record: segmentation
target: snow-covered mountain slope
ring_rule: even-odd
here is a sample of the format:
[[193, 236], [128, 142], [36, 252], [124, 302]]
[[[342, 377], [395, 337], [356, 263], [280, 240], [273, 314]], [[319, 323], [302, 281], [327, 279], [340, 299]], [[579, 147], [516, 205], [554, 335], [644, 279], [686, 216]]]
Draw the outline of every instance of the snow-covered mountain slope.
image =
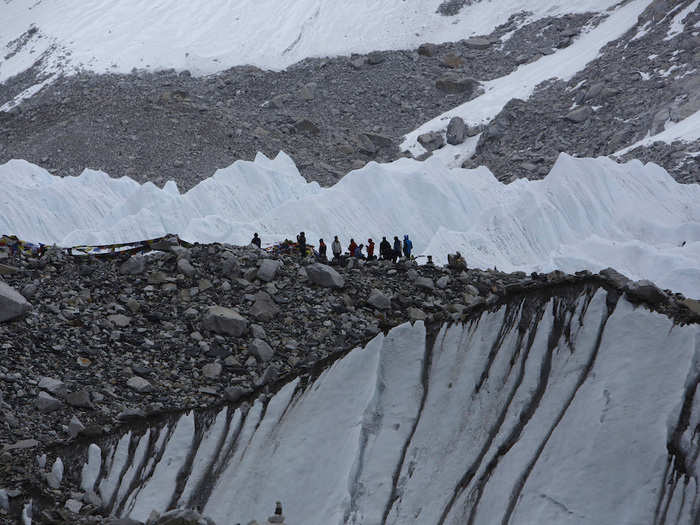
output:
[[63, 246], [126, 242], [175, 233], [190, 241], [247, 244], [253, 231], [259, 231], [265, 244], [293, 237], [303, 230], [311, 242], [338, 234], [343, 242], [410, 233], [417, 253], [434, 255], [436, 262], [444, 262], [447, 253], [461, 250], [470, 266], [485, 268], [496, 266], [502, 271], [598, 270], [611, 266], [633, 278], [646, 278], [692, 297], [700, 297], [700, 186], [678, 184], [660, 167], [635, 161], [620, 165], [608, 159], [578, 159], [562, 154], [550, 174], [542, 181], [519, 180], [507, 186], [497, 181], [487, 169], [448, 169], [435, 158], [424, 162], [402, 159], [390, 164], [372, 164], [351, 173], [328, 190], [304, 181], [289, 157], [281, 153], [274, 161], [261, 155], [253, 162], [238, 161], [181, 196], [172, 182], [160, 189], [150, 183], [140, 185], [129, 178], [111, 179], [106, 174], [87, 170], [79, 177], [60, 178], [24, 161], [13, 161], [0, 167], [0, 182], [5, 190], [0, 197], [0, 231], [35, 242], [56, 243]]
[[[426, 150], [416, 141], [419, 135], [434, 131], [444, 131], [452, 117], [461, 117], [467, 124], [474, 125], [485, 124], [496, 116], [503, 108], [508, 101], [514, 98], [528, 99], [537, 86], [548, 79], [555, 78], [567, 81], [598, 56], [601, 49], [608, 43], [620, 37], [637, 23], [638, 17], [651, 2], [651, 0], [634, 0], [620, 6], [609, 14], [608, 18], [594, 28], [578, 37], [571, 45], [552, 54], [544, 56], [538, 60], [521, 66], [511, 74], [483, 83], [485, 93], [429, 121], [407, 135], [401, 148], [418, 155]], [[458, 150], [459, 148], [448, 147], [448, 151]]]
[[455, 16], [444, 16], [436, 12], [443, 0], [378, 1], [374, 0], [355, 0], [348, 2], [333, 0], [215, 0], [182, 2], [175, 0], [93, 0], [82, 2], [59, 0], [36, 2], [6, 0], [0, 7], [0, 78], [1, 82], [36, 65], [46, 74], [86, 69], [98, 72], [128, 72], [132, 69], [187, 69], [198, 74], [212, 73], [236, 65], [251, 64], [266, 68], [282, 68], [307, 57], [336, 55], [387, 49], [415, 48], [424, 41], [441, 42], [458, 40], [474, 34], [488, 34], [494, 27], [507, 21], [512, 14], [528, 11], [530, 20], [572, 12], [601, 11], [615, 4], [617, 0], [581, 0], [573, 3], [561, 0], [501, 0], [495, 10], [491, 1], [470, 2]]
[[676, 326], [672, 320], [599, 289], [585, 288], [558, 292], [554, 297], [533, 296], [507, 304], [466, 324], [449, 325], [427, 334], [422, 322], [400, 326], [337, 361], [308, 385], [294, 380], [266, 402], [257, 399], [250, 408], [224, 409], [214, 416], [190, 413], [147, 430], [135, 429], [82, 453], [82, 487], [97, 490], [115, 514], [145, 520], [151, 511], [177, 506], [198, 507], [219, 523], [244, 523], [270, 515], [276, 500], [283, 502], [288, 523], [321, 524], [585, 524], [690, 524], [698, 522], [698, 444], [694, 433], [700, 421], [699, 381], [700, 331], [697, 325]]

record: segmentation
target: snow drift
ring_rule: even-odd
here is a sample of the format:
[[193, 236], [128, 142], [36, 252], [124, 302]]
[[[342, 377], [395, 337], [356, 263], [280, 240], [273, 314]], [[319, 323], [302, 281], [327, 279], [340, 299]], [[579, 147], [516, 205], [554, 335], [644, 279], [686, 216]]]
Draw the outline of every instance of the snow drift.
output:
[[259, 154], [254, 162], [239, 161], [181, 195], [173, 182], [161, 189], [150, 183], [141, 185], [128, 178], [112, 179], [103, 173], [87, 170], [78, 177], [60, 178], [24, 161], [12, 161], [0, 167], [0, 183], [4, 190], [0, 196], [0, 231], [31, 241], [64, 245], [103, 244], [141, 240], [173, 232], [190, 241], [247, 244], [256, 230], [267, 244], [305, 231], [310, 242], [339, 235], [345, 245], [352, 236], [357, 240], [410, 233], [417, 253], [432, 254], [437, 262], [444, 262], [447, 253], [460, 249], [471, 266], [484, 268], [496, 266], [502, 271], [598, 270], [611, 266], [635, 279], [646, 278], [692, 297], [700, 297], [700, 186], [678, 184], [660, 166], [633, 161], [620, 165], [608, 159], [576, 159], [562, 153], [549, 175], [541, 181], [518, 180], [508, 186], [501, 183], [486, 169], [448, 169], [436, 159], [420, 162], [404, 158], [389, 164], [371, 164], [350, 173], [330, 189], [305, 181], [289, 157], [281, 153], [274, 161]]
[[148, 429], [133, 430], [82, 453], [84, 489], [96, 488], [115, 514], [144, 520], [152, 509], [197, 506], [219, 523], [244, 523], [270, 515], [276, 500], [282, 500], [289, 523], [320, 524], [448, 524], [617, 523], [693, 524], [700, 518], [697, 427], [700, 423], [699, 381], [700, 331], [697, 325], [677, 326], [671, 320], [594, 286], [564, 289], [551, 296], [536, 293], [484, 313], [469, 322], [427, 330], [421, 322], [403, 325], [347, 354], [306, 385], [295, 379], [266, 402], [258, 399], [250, 407], [226, 408], [213, 415], [190, 413]]

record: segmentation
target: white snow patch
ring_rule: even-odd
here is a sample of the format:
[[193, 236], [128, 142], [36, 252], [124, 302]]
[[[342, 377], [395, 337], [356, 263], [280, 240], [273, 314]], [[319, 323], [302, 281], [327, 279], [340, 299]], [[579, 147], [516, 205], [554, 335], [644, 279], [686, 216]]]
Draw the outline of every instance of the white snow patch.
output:
[[378, 50], [414, 48], [426, 41], [437, 42], [456, 41], [471, 35], [489, 33], [513, 14], [528, 10], [532, 21], [546, 16], [606, 10], [618, 0], [582, 0], [572, 3], [559, 0], [503, 0], [496, 10], [490, 2], [480, 2], [466, 7], [455, 17], [446, 17], [435, 13], [442, 0], [410, 0], [400, 1], [354, 0], [350, 3], [331, 0], [216, 0], [198, 1], [162, 0], [93, 0], [87, 3], [68, 0], [33, 2], [23, 0], [1, 3], [0, 19], [13, 22], [0, 26], [0, 50], [34, 25], [39, 30], [28, 44], [11, 58], [0, 61], [0, 82], [29, 68], [42, 56], [45, 73], [63, 70], [70, 74], [84, 68], [97, 72], [127, 73], [133, 69], [187, 69], [196, 74], [211, 74], [237, 65], [252, 64], [263, 68], [282, 69], [306, 57], [330, 56]]
[[640, 39], [646, 35], [649, 31], [649, 29], [651, 25], [651, 21], [647, 21], [638, 31], [633, 38], [630, 39], [630, 42], [633, 41]]
[[52, 75], [42, 81], [29, 87], [21, 92], [12, 99], [1, 106], [0, 107], [0, 112], [6, 112], [12, 109], [21, 103], [22, 101], [30, 98], [40, 91], [41, 89], [55, 80], [56, 75]]
[[682, 33], [685, 27], [684, 20], [689, 14], [697, 9], [700, 4], [700, 0], [695, 0], [676, 15], [671, 22], [667, 35], [664, 39], [667, 41]]
[[692, 142], [700, 138], [700, 110], [692, 115], [659, 133], [652, 136], [648, 136], [641, 140], [615, 153], [614, 156], [621, 156], [638, 147], [644, 146], [648, 146], [655, 142], [659, 141], [669, 143], [679, 140], [686, 142]]
[[407, 150], [416, 155], [423, 153], [424, 149], [417, 141], [418, 136], [428, 132], [444, 130], [452, 117], [461, 116], [470, 125], [486, 123], [498, 114], [506, 103], [513, 98], [527, 99], [541, 82], [552, 77], [567, 81], [598, 56], [600, 49], [609, 42], [622, 36], [627, 30], [635, 25], [638, 17], [652, 0], [634, 0], [610, 13], [609, 17], [587, 33], [583, 33], [572, 45], [531, 63], [522, 65], [511, 74], [484, 83], [484, 94], [429, 121], [407, 135], [401, 146], [401, 150]]
[[666, 70], [657, 70], [657, 72], [660, 76], [665, 78], [670, 76], [672, 72], [676, 70], [681, 68], [681, 66], [675, 64], [671, 66]]

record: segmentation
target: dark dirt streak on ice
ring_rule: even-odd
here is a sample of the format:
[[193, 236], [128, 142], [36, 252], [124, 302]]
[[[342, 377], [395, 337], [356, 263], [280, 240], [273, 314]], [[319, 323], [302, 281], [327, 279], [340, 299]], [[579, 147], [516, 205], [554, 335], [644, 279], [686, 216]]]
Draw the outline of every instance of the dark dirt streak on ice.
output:
[[[123, 512], [126, 504], [133, 494], [135, 500], [137, 494], [142, 490], [146, 483], [152, 476], [157, 466], [161, 460], [176, 426], [175, 424], [168, 424], [167, 433], [159, 450], [154, 450], [160, 436], [164, 429], [163, 427], [159, 428], [157, 433], [153, 431], [149, 437], [149, 444], [145, 454], [143, 463], [134, 477], [132, 484], [133, 488], [125, 495], [117, 510], [119, 513]], [[151, 466], [150, 471], [146, 472], [150, 457], [154, 457]]]
[[[548, 347], [540, 366], [540, 375], [537, 388], [520, 414], [517, 422], [508, 436], [499, 447], [496, 453], [488, 463], [482, 475], [477, 481], [469, 498], [474, 500], [471, 506], [467, 525], [473, 525], [477, 514], [478, 507], [486, 485], [499, 462], [519, 440], [525, 428], [536, 412], [545, 393], [549, 381], [554, 353], [559, 344], [566, 327], [571, 321], [571, 304], [566, 300], [555, 298], [553, 302], [553, 324], [548, 339]], [[536, 330], [534, 330], [528, 343], [528, 347], [533, 344]]]
[[[677, 485], [680, 480], [687, 486], [692, 473], [688, 472], [689, 457], [683, 449], [682, 442], [683, 435], [688, 429], [690, 425], [690, 419], [697, 389], [700, 384], [700, 375], [696, 374], [692, 381], [686, 386], [682, 406], [677, 423], [667, 444], [668, 458], [659, 498], [655, 511], [654, 524], [665, 525], [670, 504]], [[700, 452], [700, 448], [696, 444], [692, 464]], [[699, 428], [694, 428], [693, 435], [697, 434]], [[697, 514], [697, 509], [693, 508], [693, 513]], [[683, 497], [685, 499], [685, 490]]]
[[619, 296], [612, 297], [608, 294], [607, 306], [607, 310], [601, 320], [596, 340], [590, 357], [572, 393], [569, 397], [561, 411], [538, 448], [534, 456], [517, 482], [511, 495], [509, 503], [501, 523], [503, 525], [508, 524], [516, 507], [524, 486], [528, 478], [546, 445], [560, 422], [563, 418], [580, 388], [588, 377], [594, 365], [598, 355], [606, 325], [608, 320], [615, 310]]
[[[231, 424], [235, 413], [235, 409], [229, 407], [227, 410], [226, 423], [221, 435], [216, 451], [211, 460], [201, 480], [195, 489], [188, 503], [190, 507], [203, 508], [210, 496], [216, 482], [227, 465], [236, 449], [238, 438], [246, 420], [247, 415], [242, 415], [237, 428], [231, 430]], [[227, 450], [223, 452], [223, 448], [231, 432], [235, 432]]]
[[[505, 420], [506, 416], [524, 377], [526, 362], [544, 311], [542, 299], [537, 300], [538, 305], [530, 305], [527, 300], [522, 300], [516, 311], [522, 311], [523, 316], [527, 315], [528, 320], [527, 324], [530, 332], [526, 346], [522, 356], [518, 375], [503, 408], [496, 421], [491, 427], [487, 437], [476, 458], [468, 468], [464, 475], [455, 488], [453, 493], [443, 511], [437, 525], [443, 525], [450, 513], [456, 501], [472, 481], [494, 441]], [[515, 317], [506, 315], [501, 328], [497, 341], [500, 346], [505, 336], [514, 326]], [[523, 330], [523, 323], [519, 323], [518, 332], [518, 339], [515, 345], [515, 354], [519, 354], [526, 334]], [[487, 366], [489, 368], [497, 353], [498, 348], [492, 349]], [[536, 312], [526, 312], [525, 307], [531, 306]], [[477, 394], [481, 383], [474, 389]]]
[[[383, 514], [381, 525], [386, 525], [388, 517], [394, 504], [399, 497], [398, 490], [398, 484], [401, 472], [405, 462], [407, 452], [422, 416], [426, 400], [429, 392], [430, 372], [432, 364], [432, 359], [437, 338], [442, 325], [434, 325], [426, 326], [426, 331], [425, 352], [423, 361], [422, 376], [422, 385], [423, 391], [417, 415], [414, 421], [411, 431], [402, 448], [401, 455], [392, 477], [392, 490]], [[443, 344], [447, 334], [447, 329], [443, 334]]]
[[175, 508], [185, 488], [187, 482], [191, 474], [194, 461], [206, 431], [213, 423], [211, 416], [209, 415], [206, 417], [195, 417], [195, 429], [190, 450], [184, 464], [176, 476], [176, 486], [167, 509], [171, 509]]

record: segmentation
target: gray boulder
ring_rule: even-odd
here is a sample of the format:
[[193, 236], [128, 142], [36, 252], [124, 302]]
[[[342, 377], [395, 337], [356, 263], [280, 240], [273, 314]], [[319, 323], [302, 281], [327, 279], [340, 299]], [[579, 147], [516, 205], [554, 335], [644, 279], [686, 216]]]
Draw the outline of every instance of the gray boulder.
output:
[[146, 267], [146, 258], [141, 255], [133, 255], [121, 265], [119, 270], [121, 274], [133, 275], [140, 274], [144, 272]]
[[686, 306], [694, 315], [699, 316], [700, 316], [700, 301], [693, 299], [687, 298], [682, 301], [682, 304]]
[[144, 393], [152, 391], [152, 386], [149, 381], [141, 377], [137, 376], [132, 376], [127, 382], [127, 386], [133, 390], [140, 393]]
[[49, 394], [45, 392], [41, 391], [38, 395], [35, 404], [38, 410], [45, 413], [52, 412], [62, 407], [63, 403]]
[[370, 52], [367, 56], [366, 62], [370, 65], [377, 65], [384, 62], [386, 58], [382, 53], [378, 51]]
[[309, 279], [312, 283], [329, 288], [343, 288], [345, 284], [344, 278], [335, 270], [330, 266], [318, 263], [316, 263], [306, 267], [306, 271]]
[[25, 315], [32, 307], [30, 303], [18, 292], [4, 282], [0, 280], [0, 322], [8, 321]]
[[612, 268], [607, 268], [600, 271], [599, 274], [604, 278], [613, 284], [616, 288], [621, 289], [625, 288], [631, 280], [622, 274], [618, 272]]
[[465, 140], [467, 136], [467, 127], [464, 121], [461, 117], [453, 117], [450, 121], [448, 125], [446, 135], [447, 143], [451, 145], [455, 145], [462, 144]]
[[221, 334], [230, 335], [236, 337], [240, 337], [246, 333], [248, 329], [248, 321], [236, 311], [229, 308], [218, 306], [211, 306], [203, 316], [202, 325], [204, 329]]
[[427, 277], [419, 277], [415, 279], [415, 284], [417, 288], [425, 290], [430, 290], [430, 291], [434, 290], [435, 286], [433, 280]]
[[592, 108], [588, 106], [583, 106], [568, 113], [564, 118], [569, 121], [575, 123], [580, 123], [584, 122], [589, 119], [593, 112]]
[[191, 509], [177, 509], [161, 514], [153, 523], [153, 525], [217, 525], [214, 521], [200, 514], [196, 511]]
[[250, 312], [255, 319], [261, 321], [270, 321], [279, 313], [280, 309], [274, 302], [270, 295], [264, 291], [260, 291], [255, 296], [255, 301]]
[[225, 259], [222, 266], [222, 270], [225, 275], [231, 278], [236, 278], [240, 277], [241, 273], [241, 268], [239, 260], [235, 256], [230, 256]]
[[412, 321], [423, 320], [427, 319], [426, 318], [426, 314], [421, 310], [417, 308], [413, 307], [409, 307], [408, 312], [409, 319]]
[[39, 381], [38, 387], [43, 390], [58, 397], [65, 397], [67, 390], [66, 385], [61, 381], [53, 378], [42, 376]]
[[191, 276], [195, 274], [195, 269], [192, 265], [188, 260], [184, 258], [180, 258], [177, 262], [177, 268], [179, 272], [187, 276]]
[[216, 362], [206, 364], [202, 368], [202, 373], [206, 378], [210, 379], [214, 379], [218, 378], [221, 374], [223, 368], [221, 364]]
[[83, 389], [76, 392], [73, 392], [66, 395], [66, 403], [73, 407], [82, 408], [92, 408], [92, 403], [89, 391]]
[[114, 314], [108, 316], [108, 321], [117, 327], [124, 328], [128, 326], [131, 322], [131, 318], [122, 314]]
[[466, 94], [469, 96], [478, 88], [479, 84], [478, 80], [468, 77], [464, 77], [454, 73], [447, 73], [439, 78], [436, 82], [437, 89], [446, 93], [455, 94]]
[[234, 386], [228, 387], [224, 390], [224, 397], [227, 401], [232, 402], [236, 402], [241, 398], [251, 393], [252, 389], [248, 388], [238, 385]]
[[650, 281], [646, 280], [629, 282], [626, 287], [626, 295], [632, 300], [643, 301], [653, 305], [657, 305], [666, 302], [667, 298], [666, 294]]
[[266, 362], [273, 358], [274, 352], [273, 350], [264, 340], [255, 338], [249, 345], [248, 350], [257, 360], [261, 362]]
[[474, 37], [461, 41], [465, 46], [474, 49], [487, 49], [492, 45], [492, 41], [485, 38]]
[[429, 151], [433, 151], [441, 148], [445, 145], [445, 141], [441, 133], [437, 132], [430, 132], [419, 135], [417, 140], [425, 149]]
[[280, 261], [269, 259], [264, 259], [261, 264], [257, 271], [257, 278], [263, 281], [268, 282], [274, 280], [279, 269], [283, 265]]
[[319, 135], [321, 131], [318, 125], [317, 125], [308, 119], [302, 119], [297, 121], [294, 125], [295, 129], [300, 133], [308, 135]]
[[424, 43], [419, 46], [417, 50], [418, 54], [422, 56], [432, 57], [436, 55], [438, 49], [436, 44], [428, 43]]
[[73, 439], [79, 435], [85, 428], [81, 421], [75, 416], [73, 416], [70, 421], [68, 425], [68, 430], [69, 436]]
[[384, 294], [378, 289], [375, 288], [371, 290], [370, 295], [368, 299], [368, 303], [375, 308], [381, 310], [388, 310], [391, 306], [391, 300]]
[[438, 279], [436, 284], [439, 289], [444, 289], [449, 285], [450, 279], [448, 276], [443, 276]]

